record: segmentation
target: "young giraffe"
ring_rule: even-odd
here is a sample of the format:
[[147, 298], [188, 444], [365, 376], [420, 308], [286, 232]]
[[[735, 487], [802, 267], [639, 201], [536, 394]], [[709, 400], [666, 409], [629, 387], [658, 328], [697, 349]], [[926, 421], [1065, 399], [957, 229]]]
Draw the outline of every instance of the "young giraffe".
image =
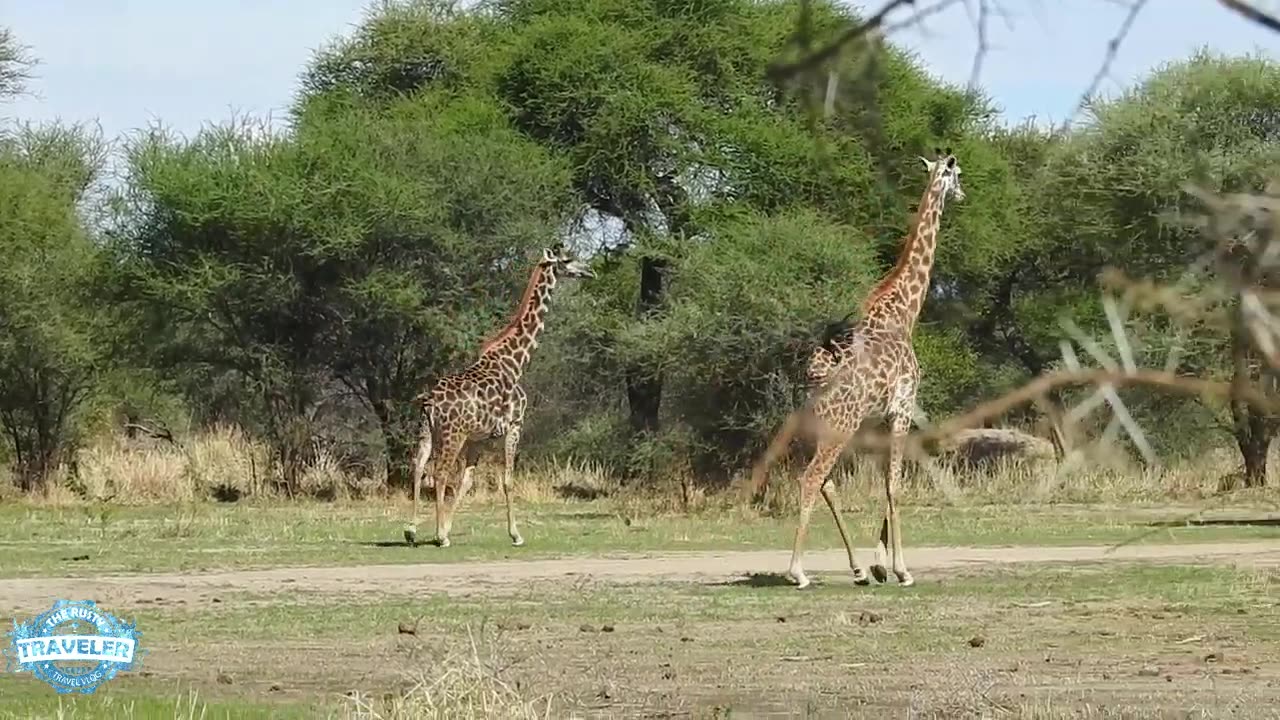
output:
[[866, 571], [856, 562], [835, 489], [828, 476], [850, 438], [869, 415], [885, 415], [890, 422], [891, 438], [886, 488], [886, 506], [872, 572], [880, 583], [886, 581], [885, 558], [887, 547], [891, 566], [901, 586], [914, 584], [903, 555], [896, 494], [901, 475], [905, 436], [910, 426], [920, 372], [911, 341], [913, 330], [927, 294], [942, 210], [947, 199], [964, 200], [960, 181], [961, 170], [950, 150], [935, 149], [935, 161], [920, 157], [930, 176], [896, 266], [874, 287], [862, 306], [863, 318], [855, 322], [845, 321], [829, 331], [822, 345], [813, 352], [806, 374], [811, 391], [806, 407], [791, 415], [753, 471], [752, 483], [758, 494], [770, 464], [790, 440], [798, 423], [807, 421], [819, 426], [816, 452], [800, 479], [800, 514], [788, 575], [802, 589], [810, 583], [802, 568], [803, 543], [816, 495], [819, 491], [833, 515], [845, 547], [856, 584], [869, 584]]
[[[502, 484], [507, 513], [508, 532], [515, 547], [523, 544], [513, 514], [510, 492], [512, 472], [528, 396], [519, 384], [544, 325], [550, 298], [560, 272], [569, 277], [595, 277], [590, 269], [559, 246], [543, 250], [543, 256], [533, 270], [521, 300], [508, 323], [482, 344], [479, 358], [463, 372], [441, 378], [430, 391], [415, 398], [421, 405], [421, 419], [417, 446], [412, 463], [413, 518], [403, 533], [410, 546], [416, 544], [420, 492], [425, 472], [427, 485], [436, 491], [436, 544], [446, 548], [454, 513], [471, 486], [474, 464], [465, 466], [451, 502], [446, 502], [446, 491], [450, 478], [457, 475], [463, 450], [469, 441], [504, 438], [505, 463]], [[430, 472], [426, 473], [435, 446], [439, 448]]]

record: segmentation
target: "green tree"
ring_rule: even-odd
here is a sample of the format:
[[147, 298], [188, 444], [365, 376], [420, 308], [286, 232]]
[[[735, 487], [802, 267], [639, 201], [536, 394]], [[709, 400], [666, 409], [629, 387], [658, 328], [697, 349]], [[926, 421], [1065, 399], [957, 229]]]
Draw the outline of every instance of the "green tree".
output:
[[[823, 67], [846, 76], [838, 113], [824, 120], [810, 112], [806, 84], [769, 78], [770, 62], [796, 53], [791, 41], [803, 19], [817, 44], [858, 19], [833, 3], [813, 3], [807, 19], [792, 1], [626, 2], [619, 0], [508, 0], [474, 13], [431, 2], [388, 3], [351, 37], [323, 53], [308, 71], [303, 105], [326, 95], [347, 94], [375, 104], [406, 94], [464, 90], [494, 96], [520, 131], [567, 162], [583, 225], [614, 229], [602, 248], [601, 277], [570, 302], [554, 361], [532, 371], [536, 412], [552, 413], [571, 427], [559, 428], [556, 448], [578, 434], [578, 421], [587, 445], [619, 429], [598, 409], [623, 402], [630, 433], [650, 437], [666, 422], [687, 423], [708, 399], [691, 374], [727, 372], [709, 357], [738, 354], [744, 379], [725, 378], [717, 404], [753, 414], [777, 399], [768, 388], [790, 381], [761, 370], [785, 374], [796, 369], [778, 358], [781, 326], [794, 321], [788, 335], [811, 333], [818, 314], [846, 315], [857, 302], [822, 296], [831, 281], [858, 288], [872, 268], [891, 266], [922, 187], [918, 155], [943, 139], [963, 154], [967, 178], [983, 190], [947, 223], [937, 276], [942, 290], [987, 282], [990, 264], [1009, 258], [1011, 215], [1013, 184], [1004, 157], [987, 149], [991, 113], [984, 100], [927, 78], [913, 58], [889, 46], [844, 53]], [[846, 256], [823, 244], [829, 277], [819, 280], [774, 269], [754, 275], [735, 264], [739, 294], [759, 296], [757, 304], [724, 306], [710, 258], [736, 258], [745, 263], [799, 262], [778, 238], [772, 257], [757, 242], [764, 227], [795, 232], [796, 253], [811, 253], [808, 234], [826, 243], [843, 233]], [[982, 388], [976, 358], [943, 314], [927, 319], [921, 331], [923, 354], [940, 381], [924, 391], [930, 402], [952, 404]], [[742, 453], [742, 428], [769, 424], [736, 416], [723, 422], [735, 430], [712, 441], [705, 427], [693, 433], [715, 462], [724, 463], [726, 447]], [[675, 328], [698, 312], [707, 317], [737, 312], [738, 329], [705, 327], [682, 342]], [[844, 275], [859, 258], [864, 263], [853, 276]], [[608, 400], [587, 408], [582, 397]], [[767, 299], [781, 294], [785, 311]]]
[[94, 388], [95, 376], [105, 361], [97, 340], [99, 316], [87, 291], [95, 268], [96, 251], [79, 210], [95, 179], [103, 156], [100, 142], [77, 128], [51, 127], [37, 129], [22, 127], [0, 138], [0, 245], [5, 250], [0, 255], [0, 422], [20, 486], [28, 491], [42, 486], [75, 444], [75, 415]]
[[307, 456], [316, 406], [338, 391], [354, 395], [379, 422], [393, 478], [407, 463], [414, 397], [428, 380], [463, 359], [513, 301], [527, 274], [531, 249], [551, 242], [566, 213], [564, 171], [555, 159], [511, 130], [497, 106], [484, 98], [439, 92], [398, 99], [378, 108], [339, 94], [308, 104], [295, 119], [294, 133], [278, 137], [235, 126], [207, 131], [187, 144], [156, 135], [133, 147], [130, 221], [113, 243], [123, 266], [122, 294], [155, 329], [170, 328], [152, 359], [180, 371], [234, 378], [240, 384], [239, 403], [251, 408], [277, 447], [287, 483], [292, 482]]
[[[1100, 272], [1109, 267], [1122, 269], [1125, 275], [1164, 284], [1178, 283], [1214, 242], [1189, 220], [1205, 209], [1183, 191], [1188, 180], [1215, 192], [1262, 191], [1280, 157], [1280, 114], [1276, 113], [1280, 65], [1258, 57], [1228, 57], [1200, 52], [1186, 60], [1164, 66], [1116, 98], [1092, 104], [1088, 121], [1068, 137], [1049, 138], [1028, 128], [1005, 136], [1002, 143], [1009, 155], [1036, 159], [1020, 171], [1031, 204], [1022, 209], [1039, 241], [1031, 244], [1001, 281], [1003, 300], [974, 327], [974, 335], [1002, 337], [1010, 354], [1033, 374], [1056, 365], [1058, 338], [1057, 318], [1064, 313], [1100, 336], [1109, 335], [1100, 305]], [[1202, 431], [1207, 420], [1231, 431], [1244, 457], [1246, 483], [1257, 484], [1265, 477], [1265, 451], [1280, 424], [1248, 407], [1231, 408], [1133, 390], [1126, 394], [1147, 420], [1161, 419], [1153, 434], [1169, 452], [1192, 452], [1211, 436]], [[1203, 317], [1189, 323], [1150, 313], [1135, 319], [1130, 329], [1141, 342], [1138, 361], [1161, 366], [1173, 343], [1183, 349], [1179, 371], [1226, 378], [1236, 372], [1232, 355], [1246, 346]], [[1183, 292], [1202, 290], [1209, 276], [1184, 283]], [[1258, 362], [1245, 361], [1252, 382], [1261, 380]]]

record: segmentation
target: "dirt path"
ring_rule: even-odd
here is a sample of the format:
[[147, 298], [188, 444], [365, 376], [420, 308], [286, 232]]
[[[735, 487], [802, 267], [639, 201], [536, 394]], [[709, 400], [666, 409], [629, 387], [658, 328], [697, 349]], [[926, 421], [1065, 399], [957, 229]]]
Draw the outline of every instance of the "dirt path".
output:
[[[780, 573], [786, 570], [790, 552], [785, 550], [669, 553], [624, 557], [549, 559], [518, 561], [368, 565], [340, 567], [299, 567], [179, 574], [173, 573], [0, 580], [0, 610], [27, 610], [49, 606], [55, 598], [89, 598], [117, 608], [153, 604], [202, 603], [222, 593], [352, 595], [397, 595], [440, 592], [472, 594], [516, 584], [543, 581], [575, 582], [581, 578], [610, 583], [657, 581], [712, 582], [738, 579], [753, 573]], [[1109, 552], [1107, 546], [919, 547], [908, 549], [908, 560], [919, 581], [929, 582], [929, 570], [1007, 563], [1125, 561], [1166, 562], [1192, 560], [1271, 566], [1280, 565], [1280, 541], [1125, 546]], [[806, 553], [806, 569], [829, 581], [848, 582], [850, 578], [842, 550], [816, 550]], [[860, 561], [869, 562], [871, 550], [861, 550]], [[422, 548], [425, 557], [436, 549]]]

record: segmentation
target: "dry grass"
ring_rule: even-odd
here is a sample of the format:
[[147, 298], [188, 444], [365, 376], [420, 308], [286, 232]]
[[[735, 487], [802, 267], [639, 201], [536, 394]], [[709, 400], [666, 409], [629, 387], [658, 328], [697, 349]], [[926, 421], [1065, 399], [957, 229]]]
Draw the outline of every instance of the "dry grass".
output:
[[[978, 468], [944, 462], [910, 463], [898, 495], [905, 504], [926, 505], [1052, 503], [1114, 504], [1182, 502], [1207, 505], [1225, 496], [1219, 492], [1220, 479], [1238, 467], [1238, 453], [1229, 449], [1218, 449], [1192, 461], [1182, 462], [1159, 468], [1147, 468], [1120, 454], [1096, 454], [1074, 467], [1039, 458], [1003, 457]], [[880, 498], [884, 493], [884, 459], [872, 453], [850, 455], [833, 474], [834, 482], [854, 497]], [[778, 464], [770, 475], [765, 503], [774, 512], [795, 512], [797, 499], [795, 479], [804, 467], [795, 461]], [[1280, 481], [1280, 452], [1271, 452], [1268, 485], [1273, 489]], [[1275, 494], [1261, 489], [1231, 493], [1232, 502], [1255, 495], [1262, 498]]]
[[[264, 444], [248, 436], [239, 429], [231, 427], [216, 427], [209, 431], [193, 436], [188, 445], [188, 464], [183, 479], [199, 490], [207, 492], [220, 488], [233, 489], [247, 495], [269, 494], [270, 451]], [[146, 445], [138, 451], [146, 452]]]
[[[82, 500], [133, 505], [189, 502], [210, 499], [237, 499], [243, 497], [276, 497], [280, 495], [269, 448], [235, 427], [218, 426], [190, 437], [182, 446], [150, 438], [130, 439], [118, 434], [100, 435], [78, 451], [74, 464], [64, 465], [36, 500], [51, 505], [74, 504]], [[384, 485], [384, 477], [366, 477], [347, 472], [332, 453], [317, 447], [313, 461], [303, 468], [296, 491], [306, 496], [330, 499], [347, 499], [372, 493]], [[12, 492], [12, 484], [5, 481], [6, 492]]]
[[192, 438], [183, 446], [150, 439], [130, 439], [115, 434], [97, 437], [78, 452], [74, 470], [66, 467], [50, 488], [48, 500], [55, 503], [63, 499], [63, 491], [70, 489], [87, 499], [132, 504], [187, 502], [227, 493], [238, 495], [262, 495], [270, 492], [266, 478], [270, 465], [268, 448], [232, 427], [215, 427]]
[[[1218, 491], [1220, 480], [1238, 467], [1238, 453], [1225, 447], [1194, 460], [1148, 469], [1121, 453], [1090, 452], [1087, 461], [1064, 467], [1042, 452], [1006, 454], [975, 465], [952, 461], [945, 455], [909, 465], [900, 496], [908, 505], [1073, 504], [1184, 503], [1208, 507], [1223, 497]], [[74, 505], [85, 501], [135, 505], [246, 498], [284, 499], [277, 485], [268, 447], [233, 428], [218, 427], [188, 437], [182, 447], [151, 439], [128, 439], [119, 435], [99, 436], [78, 452], [74, 471], [67, 468], [32, 501], [55, 506]], [[630, 520], [741, 506], [739, 493], [708, 490], [694, 482], [690, 472], [676, 470], [660, 480], [622, 485], [602, 468], [570, 460], [519, 462], [511, 491], [518, 504], [604, 499], [617, 515]], [[304, 468], [295, 491], [299, 496], [327, 500], [362, 499], [386, 494], [381, 468], [375, 474], [351, 472], [334, 454], [319, 446], [311, 463]], [[884, 455], [873, 451], [853, 450], [833, 475], [848, 498], [882, 498]], [[769, 514], [794, 514], [797, 497], [795, 482], [805, 457], [798, 454], [776, 465], [770, 475], [766, 500]], [[501, 456], [481, 455], [468, 503], [501, 503]], [[1272, 497], [1275, 493], [1264, 490], [1231, 493], [1231, 501]], [[1271, 453], [1271, 488], [1280, 483], [1280, 452]], [[18, 492], [0, 475], [0, 500], [16, 499]]]
[[506, 677], [506, 668], [496, 660], [501, 654], [495, 651], [493, 637], [478, 639], [469, 624], [465, 629], [468, 641], [462, 650], [446, 654], [424, 671], [416, 673], [413, 683], [400, 692], [377, 698], [366, 697], [362, 692], [348, 694], [350, 716], [370, 720], [400, 720], [504, 718], [512, 720], [532, 720], [552, 717], [552, 697], [548, 695], [534, 697]]
[[119, 436], [104, 436], [79, 451], [77, 459], [78, 470], [73, 478], [68, 471], [53, 487], [66, 490], [77, 481], [85, 497], [94, 499], [119, 498], [125, 502], [139, 503], [195, 500], [197, 489], [188, 472], [189, 458], [183, 451], [171, 445], [148, 447], [142, 447]]

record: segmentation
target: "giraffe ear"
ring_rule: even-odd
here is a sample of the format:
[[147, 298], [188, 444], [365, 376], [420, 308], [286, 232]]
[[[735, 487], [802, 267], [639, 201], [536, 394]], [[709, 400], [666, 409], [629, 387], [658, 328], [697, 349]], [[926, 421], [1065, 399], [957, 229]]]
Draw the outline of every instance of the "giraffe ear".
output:
[[922, 156], [918, 156], [919, 158], [925, 166], [928, 171], [932, 171], [935, 163]]

